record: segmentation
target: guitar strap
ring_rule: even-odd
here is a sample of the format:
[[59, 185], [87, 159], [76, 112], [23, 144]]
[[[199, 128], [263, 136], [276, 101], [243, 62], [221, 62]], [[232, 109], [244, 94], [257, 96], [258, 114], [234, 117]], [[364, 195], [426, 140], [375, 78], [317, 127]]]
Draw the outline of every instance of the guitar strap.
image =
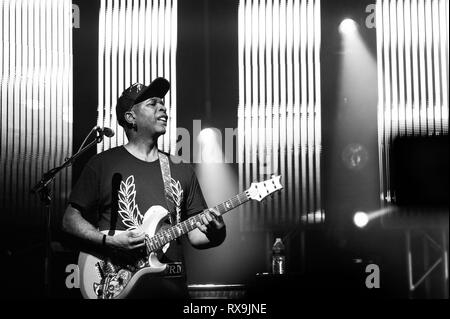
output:
[[176, 224], [176, 219], [175, 204], [173, 198], [171, 184], [171, 172], [170, 167], [169, 160], [168, 156], [160, 151], [159, 153], [159, 158], [161, 170], [162, 175], [164, 184], [164, 190], [166, 201], [167, 206], [169, 213], [169, 220], [172, 225]]

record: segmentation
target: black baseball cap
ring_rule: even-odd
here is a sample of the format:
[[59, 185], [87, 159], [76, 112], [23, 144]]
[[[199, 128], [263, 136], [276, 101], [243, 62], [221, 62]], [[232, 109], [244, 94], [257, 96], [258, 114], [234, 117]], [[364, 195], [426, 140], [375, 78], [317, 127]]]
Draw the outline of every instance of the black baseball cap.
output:
[[138, 83], [134, 84], [130, 87], [125, 90], [119, 98], [116, 107], [116, 114], [119, 125], [123, 126], [123, 128], [127, 124], [124, 117], [125, 113], [129, 111], [133, 106], [142, 102], [150, 98], [157, 97], [162, 99], [166, 95], [170, 88], [170, 84], [169, 81], [161, 77], [151, 82], [148, 86]]

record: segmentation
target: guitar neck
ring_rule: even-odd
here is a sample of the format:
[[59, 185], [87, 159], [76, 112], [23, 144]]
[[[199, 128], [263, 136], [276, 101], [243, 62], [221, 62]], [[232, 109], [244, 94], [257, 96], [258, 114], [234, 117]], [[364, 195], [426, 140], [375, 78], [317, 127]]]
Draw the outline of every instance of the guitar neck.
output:
[[[203, 224], [202, 217], [204, 214], [203, 212], [191, 217], [186, 220], [163, 231], [161, 231], [152, 237], [148, 237], [146, 242], [147, 244], [147, 250], [151, 252], [158, 250], [165, 246], [168, 243], [184, 235], [197, 228], [197, 223]], [[245, 203], [250, 200], [249, 196], [247, 191], [246, 191], [212, 208], [217, 211], [222, 215], [235, 208]]]

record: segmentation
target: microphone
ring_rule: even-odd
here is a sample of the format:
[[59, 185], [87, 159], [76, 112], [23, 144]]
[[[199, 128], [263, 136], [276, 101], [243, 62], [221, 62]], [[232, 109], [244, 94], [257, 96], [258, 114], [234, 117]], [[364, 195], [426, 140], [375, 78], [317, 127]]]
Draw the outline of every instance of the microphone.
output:
[[111, 128], [105, 127], [102, 128], [97, 126], [96, 129], [97, 133], [98, 131], [100, 135], [103, 135], [109, 138], [113, 137], [115, 134], [115, 133]]

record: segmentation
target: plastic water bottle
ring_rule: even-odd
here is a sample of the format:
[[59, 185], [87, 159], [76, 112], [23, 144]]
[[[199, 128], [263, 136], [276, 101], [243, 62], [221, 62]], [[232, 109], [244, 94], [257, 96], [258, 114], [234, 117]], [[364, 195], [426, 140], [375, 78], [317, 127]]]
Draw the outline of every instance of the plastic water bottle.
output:
[[286, 269], [285, 268], [286, 257], [285, 256], [285, 247], [283, 243], [281, 238], [276, 238], [275, 242], [272, 248], [272, 273], [275, 274], [284, 274]]

